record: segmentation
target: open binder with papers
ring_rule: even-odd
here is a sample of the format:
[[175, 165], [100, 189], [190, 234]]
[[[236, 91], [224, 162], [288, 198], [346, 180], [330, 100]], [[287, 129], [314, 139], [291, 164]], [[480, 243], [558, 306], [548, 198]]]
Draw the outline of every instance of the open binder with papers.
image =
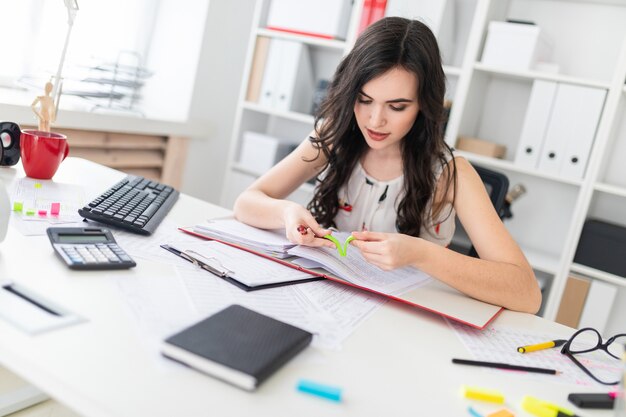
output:
[[[180, 228], [183, 232], [203, 238], [209, 241], [165, 249], [179, 251], [179, 255], [201, 266], [205, 264], [207, 270], [230, 281], [249, 280], [247, 286], [263, 285], [272, 286], [322, 278], [367, 291], [422, 309], [432, 312], [479, 329], [485, 328], [504, 308], [474, 299], [412, 267], [401, 268], [390, 271], [384, 271], [368, 263], [356, 249], [348, 250], [347, 257], [340, 257], [332, 249], [300, 246], [293, 244], [282, 235], [271, 231], [257, 229], [243, 224], [233, 219], [217, 219], [192, 228]], [[348, 234], [334, 233], [340, 240]]]

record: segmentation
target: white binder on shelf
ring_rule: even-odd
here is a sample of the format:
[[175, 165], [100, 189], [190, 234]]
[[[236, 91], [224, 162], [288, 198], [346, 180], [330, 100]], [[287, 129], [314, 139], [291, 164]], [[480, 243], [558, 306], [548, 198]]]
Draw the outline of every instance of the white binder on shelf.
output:
[[552, 110], [557, 89], [557, 83], [552, 81], [534, 80], [529, 101], [525, 116], [517, 149], [515, 156], [515, 163], [522, 167], [534, 170], [537, 166], [541, 149], [550, 120]]
[[274, 105], [275, 97], [277, 93], [276, 88], [279, 80], [282, 61], [283, 47], [284, 41], [277, 39], [272, 39], [270, 42], [266, 60], [265, 68], [263, 72], [263, 76], [261, 86], [261, 93], [258, 101], [261, 106], [272, 108]]
[[564, 159], [561, 168], [560, 174], [565, 177], [579, 179], [583, 178], [587, 163], [595, 136], [603, 108], [606, 96], [606, 90], [597, 88], [587, 87], [576, 87], [579, 91], [579, 103], [585, 109], [581, 112], [586, 116], [573, 120], [576, 127], [575, 132], [571, 138], [566, 143]]
[[309, 113], [311, 108], [314, 83], [310, 58], [308, 48], [299, 42], [277, 39], [272, 39], [270, 44], [266, 67], [264, 73], [259, 104], [279, 111], [294, 111], [302, 113]]
[[567, 84], [559, 83], [546, 135], [540, 156], [538, 168], [545, 173], [560, 175], [564, 164], [568, 142], [574, 141], [580, 143], [592, 142], [596, 130], [583, 127], [589, 124], [597, 124], [600, 109], [595, 109], [587, 102], [597, 89]]
[[609, 318], [613, 304], [617, 291], [617, 286], [597, 280], [593, 280], [590, 287], [580, 319], [578, 324], [578, 328], [588, 327], [592, 327], [603, 333]]
[[302, 113], [309, 113], [312, 106], [312, 100], [314, 88], [314, 83], [308, 47], [301, 43], [290, 41], [284, 41], [282, 58], [283, 58], [277, 90], [276, 102], [274, 107], [278, 110], [287, 111], [294, 111]]

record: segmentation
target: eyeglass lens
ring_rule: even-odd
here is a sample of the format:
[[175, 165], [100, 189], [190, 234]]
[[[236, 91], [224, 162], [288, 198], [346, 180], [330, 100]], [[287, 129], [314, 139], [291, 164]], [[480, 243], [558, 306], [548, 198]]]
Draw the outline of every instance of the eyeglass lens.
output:
[[607, 350], [611, 355], [618, 359], [622, 358], [624, 347], [626, 344], [626, 334], [621, 334], [616, 336], [615, 336], [611, 343], [608, 345]]
[[580, 353], [588, 352], [596, 349], [602, 342], [601, 336], [596, 330], [591, 328], [580, 330], [573, 338], [570, 343], [569, 348], [570, 352], [575, 354]]

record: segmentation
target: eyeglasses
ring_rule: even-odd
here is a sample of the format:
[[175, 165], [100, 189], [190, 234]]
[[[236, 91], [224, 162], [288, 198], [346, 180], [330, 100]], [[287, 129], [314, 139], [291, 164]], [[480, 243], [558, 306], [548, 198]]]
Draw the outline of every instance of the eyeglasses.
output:
[[570, 339], [563, 345], [561, 352], [567, 356], [583, 371], [593, 379], [598, 382], [605, 385], [616, 385], [621, 381], [607, 382], [595, 376], [591, 372], [582, 362], [573, 355], [586, 353], [598, 350], [602, 350], [616, 359], [621, 359], [622, 351], [624, 344], [626, 344], [626, 334], [618, 334], [608, 339], [603, 343], [601, 334], [595, 328], [582, 328], [572, 335]]

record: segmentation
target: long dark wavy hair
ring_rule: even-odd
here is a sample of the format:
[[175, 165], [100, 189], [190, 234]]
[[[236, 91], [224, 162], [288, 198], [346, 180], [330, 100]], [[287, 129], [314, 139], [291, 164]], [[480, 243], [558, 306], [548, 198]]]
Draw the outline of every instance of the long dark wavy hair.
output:
[[435, 192], [438, 171], [443, 166], [446, 181], [442, 196], [446, 196], [451, 187], [456, 187], [456, 173], [452, 151], [443, 138], [445, 79], [437, 41], [430, 29], [421, 22], [398, 17], [387, 17], [371, 25], [357, 40], [352, 50], [340, 63], [330, 84], [328, 94], [315, 118], [315, 135], [309, 138], [315, 148], [327, 158], [322, 170], [324, 180], [318, 181], [312, 201], [307, 206], [318, 222], [325, 227], [334, 226], [334, 218], [338, 211], [338, 190], [349, 178], [358, 161], [367, 149], [367, 144], [355, 120], [354, 105], [364, 84], [397, 66], [416, 75], [418, 82], [417, 96], [420, 109], [414, 124], [401, 143], [404, 179], [404, 195], [398, 206], [396, 227], [399, 232], [418, 237], [424, 221], [431, 223], [443, 209], [444, 201], [433, 202], [431, 219], [427, 219], [426, 209]]

